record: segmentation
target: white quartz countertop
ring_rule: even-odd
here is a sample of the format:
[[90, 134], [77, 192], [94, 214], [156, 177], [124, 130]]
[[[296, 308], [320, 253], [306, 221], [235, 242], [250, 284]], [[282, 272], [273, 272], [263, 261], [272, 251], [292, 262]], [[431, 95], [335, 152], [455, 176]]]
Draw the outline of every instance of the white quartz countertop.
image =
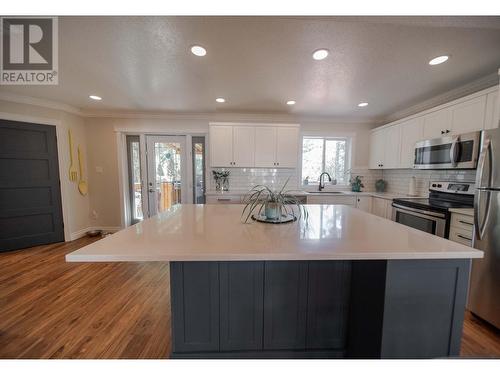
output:
[[305, 260], [438, 259], [467, 258], [479, 258], [484, 255], [481, 251], [438, 237], [344, 205], [307, 205], [309, 222], [299, 221], [287, 224], [270, 224], [255, 222], [245, 224], [240, 221], [243, 205], [196, 205], [184, 204], [175, 206], [169, 210], [154, 217], [132, 226], [67, 255], [66, 260], [72, 262], [145, 261], [212, 261]]

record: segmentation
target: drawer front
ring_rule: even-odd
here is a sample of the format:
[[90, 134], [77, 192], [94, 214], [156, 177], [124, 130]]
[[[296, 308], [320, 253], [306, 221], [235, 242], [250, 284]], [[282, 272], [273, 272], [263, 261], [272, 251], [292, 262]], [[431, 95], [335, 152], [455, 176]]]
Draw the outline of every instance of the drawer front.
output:
[[472, 231], [474, 226], [473, 221], [473, 217], [471, 216], [456, 213], [452, 213], [451, 218], [451, 223], [450, 225], [454, 227]]
[[206, 203], [209, 204], [240, 204], [242, 200], [242, 196], [207, 196], [206, 199]]
[[352, 196], [319, 196], [315, 195], [313, 196], [308, 196], [307, 199], [307, 203], [310, 204], [332, 204], [355, 206], [356, 204], [356, 197]]
[[472, 228], [468, 229], [464, 229], [451, 226], [450, 229], [449, 239], [452, 241], [460, 243], [467, 246], [471, 246], [472, 248], [472, 239], [473, 233]]

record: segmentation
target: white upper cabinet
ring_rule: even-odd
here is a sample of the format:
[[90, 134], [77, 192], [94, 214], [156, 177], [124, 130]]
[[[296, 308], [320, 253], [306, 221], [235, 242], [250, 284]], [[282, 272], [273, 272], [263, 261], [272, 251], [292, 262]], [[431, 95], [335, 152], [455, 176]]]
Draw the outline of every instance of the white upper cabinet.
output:
[[255, 145], [255, 128], [247, 126], [233, 126], [233, 167], [254, 167]]
[[420, 140], [438, 138], [448, 135], [454, 135], [498, 127], [500, 116], [500, 101], [498, 87], [494, 87], [457, 100], [436, 110], [427, 111], [419, 115], [413, 115], [411, 119], [401, 120], [397, 123], [373, 130], [371, 136], [369, 169], [404, 168], [412, 168], [414, 163], [414, 145]]
[[442, 137], [443, 135], [451, 133], [452, 125], [452, 117], [453, 117], [451, 108], [448, 107], [443, 109], [424, 115], [424, 139], [429, 139]]
[[486, 107], [486, 95], [485, 95], [457, 104], [451, 107], [452, 117], [451, 133], [456, 134], [467, 133], [472, 131], [481, 130], [484, 128], [485, 113]]
[[251, 167], [274, 168], [296, 168], [299, 155], [299, 125], [273, 126], [267, 125], [233, 124], [215, 123], [210, 125], [209, 130], [211, 167], [237, 167], [246, 168]]
[[385, 139], [386, 132], [386, 128], [382, 129], [373, 131], [371, 135], [370, 146], [370, 156], [369, 167], [372, 169], [382, 169], [384, 161], [385, 154], [385, 150], [386, 138]]
[[384, 158], [382, 164], [384, 169], [399, 168], [400, 164], [401, 142], [401, 127], [397, 125], [395, 126], [391, 126], [385, 129], [385, 139]]
[[295, 127], [277, 127], [276, 130], [277, 137], [276, 140], [276, 166], [283, 168], [295, 168], [297, 165], [298, 156], [299, 154], [298, 150], [299, 138], [299, 129]]
[[497, 91], [487, 94], [486, 105], [485, 125], [484, 128], [487, 129], [491, 129], [499, 127], [500, 113], [500, 99]]
[[210, 147], [211, 167], [231, 167], [233, 162], [233, 126], [227, 125], [211, 125], [209, 137], [210, 141]]
[[276, 145], [277, 133], [275, 127], [256, 127], [255, 130], [255, 167], [276, 167]]
[[424, 122], [422, 117], [412, 119], [399, 124], [401, 131], [401, 147], [400, 168], [413, 168], [414, 162], [414, 149], [415, 143], [423, 139], [424, 137]]

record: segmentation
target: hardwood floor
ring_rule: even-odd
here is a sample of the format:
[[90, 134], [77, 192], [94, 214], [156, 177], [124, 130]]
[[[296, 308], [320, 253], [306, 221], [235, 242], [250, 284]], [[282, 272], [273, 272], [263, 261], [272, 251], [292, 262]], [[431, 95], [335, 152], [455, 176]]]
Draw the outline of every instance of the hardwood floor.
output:
[[[35, 247], [30, 249], [0, 254], [0, 358], [168, 358], [171, 350], [170, 328], [169, 268], [166, 263], [65, 263], [64, 255], [94, 241], [90, 238], [83, 238], [72, 242]], [[500, 357], [500, 332], [467, 312], [462, 342], [462, 357]]]

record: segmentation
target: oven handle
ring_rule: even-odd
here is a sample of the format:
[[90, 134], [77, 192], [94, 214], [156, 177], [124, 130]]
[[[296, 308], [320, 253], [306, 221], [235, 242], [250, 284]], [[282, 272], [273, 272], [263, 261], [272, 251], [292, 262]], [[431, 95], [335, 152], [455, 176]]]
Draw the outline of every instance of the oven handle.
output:
[[405, 211], [410, 211], [410, 212], [419, 214], [433, 217], [435, 218], [446, 219], [446, 215], [444, 214], [429, 211], [411, 208], [394, 203], [393, 202], [392, 206], [398, 209]]

